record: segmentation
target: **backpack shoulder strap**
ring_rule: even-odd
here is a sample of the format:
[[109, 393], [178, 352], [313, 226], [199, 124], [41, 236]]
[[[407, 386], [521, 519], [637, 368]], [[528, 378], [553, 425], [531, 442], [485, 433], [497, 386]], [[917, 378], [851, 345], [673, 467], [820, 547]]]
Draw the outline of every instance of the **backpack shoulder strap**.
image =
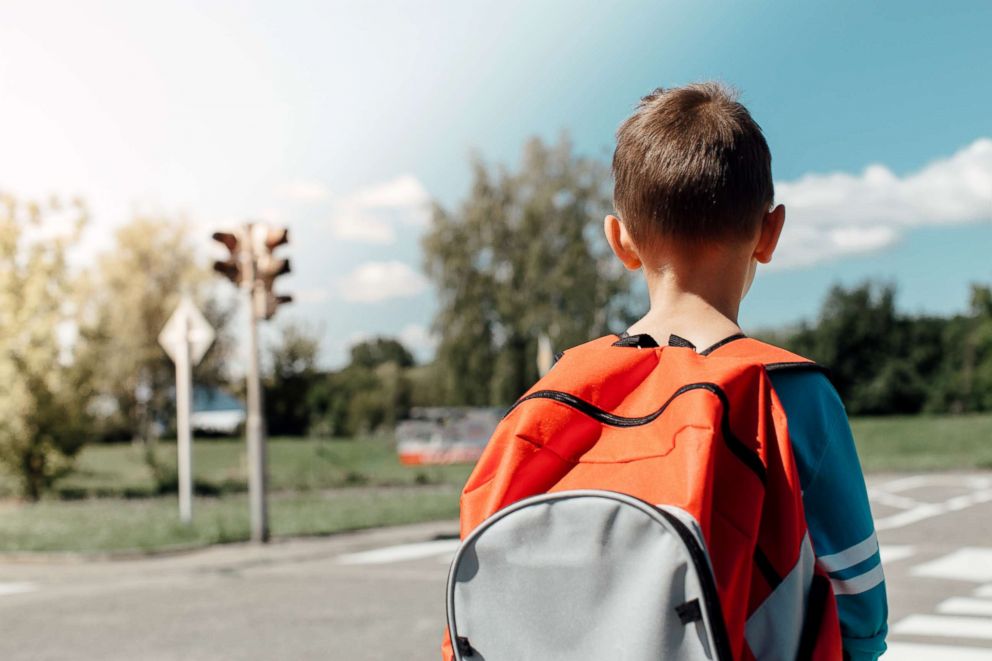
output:
[[813, 361], [800, 355], [753, 338], [739, 335], [727, 339], [705, 351], [707, 355], [718, 356], [722, 358], [734, 358], [759, 362], [764, 365], [767, 371], [772, 372], [790, 370], [806, 370], [819, 371], [830, 377], [827, 369]]

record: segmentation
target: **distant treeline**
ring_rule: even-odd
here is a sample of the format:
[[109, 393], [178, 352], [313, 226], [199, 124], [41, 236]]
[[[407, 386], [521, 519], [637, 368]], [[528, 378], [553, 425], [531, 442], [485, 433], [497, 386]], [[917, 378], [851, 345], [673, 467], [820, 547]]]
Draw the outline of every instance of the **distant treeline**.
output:
[[[992, 288], [974, 285], [970, 312], [950, 317], [917, 316], [900, 313], [895, 306], [895, 289], [890, 285], [866, 283], [852, 288], [833, 287], [825, 299], [817, 320], [789, 329], [755, 334], [760, 337], [807, 356], [827, 367], [850, 415], [876, 415], [930, 413], [957, 413], [992, 410]], [[441, 406], [465, 404], [462, 393], [447, 391], [440, 376], [446, 372], [443, 355], [426, 365], [415, 365], [412, 354], [396, 340], [381, 337], [353, 346], [349, 366], [326, 374], [312, 368], [317, 339], [290, 327], [284, 334], [284, 342], [271, 350], [274, 368], [267, 385], [267, 411], [271, 434], [351, 435], [390, 427], [414, 406]], [[481, 370], [463, 376], [477, 382], [483, 392], [497, 393], [501, 389], [489, 387], [499, 375]], [[518, 394], [494, 399], [482, 403], [507, 407]], [[525, 358], [536, 365], [536, 348]], [[300, 362], [300, 344], [309, 346]]]
[[836, 286], [829, 292], [816, 322], [803, 324], [798, 329], [762, 334], [765, 338], [814, 359], [830, 369], [832, 378], [850, 414], [871, 415], [930, 413], [957, 413], [992, 410], [992, 289], [987, 286], [972, 285], [970, 311], [950, 317], [901, 314], [894, 305], [895, 291], [894, 286], [866, 283], [849, 289]]

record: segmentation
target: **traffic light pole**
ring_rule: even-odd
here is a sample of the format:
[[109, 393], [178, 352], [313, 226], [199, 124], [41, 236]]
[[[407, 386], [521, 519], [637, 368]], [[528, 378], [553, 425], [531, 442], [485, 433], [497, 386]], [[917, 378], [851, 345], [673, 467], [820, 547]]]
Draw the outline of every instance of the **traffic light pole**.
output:
[[[267, 497], [266, 434], [262, 410], [262, 392], [260, 380], [257, 299], [265, 293], [255, 273], [255, 258], [249, 244], [242, 252], [242, 266], [244, 270], [244, 288], [247, 292], [249, 316], [249, 334], [247, 382], [247, 416], [246, 425], [251, 533], [251, 541], [262, 544], [269, 540]], [[250, 235], [250, 225], [246, 234]]]
[[277, 294], [271, 290], [276, 278], [290, 272], [289, 260], [272, 256], [273, 250], [288, 243], [288, 229], [248, 223], [241, 232], [214, 232], [212, 239], [224, 245], [229, 252], [229, 259], [214, 262], [213, 269], [243, 289], [248, 304], [249, 324], [247, 368], [247, 409], [246, 430], [251, 531], [251, 541], [258, 543], [268, 542], [269, 536], [267, 497], [267, 467], [266, 434], [263, 409], [263, 396], [260, 379], [258, 325], [261, 319], [270, 319], [279, 306], [292, 301], [292, 296]]

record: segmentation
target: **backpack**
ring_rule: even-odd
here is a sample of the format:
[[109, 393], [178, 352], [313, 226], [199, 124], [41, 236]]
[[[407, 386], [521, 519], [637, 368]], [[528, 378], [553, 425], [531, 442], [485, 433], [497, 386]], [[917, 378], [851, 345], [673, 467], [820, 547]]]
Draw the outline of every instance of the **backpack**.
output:
[[462, 492], [461, 508], [462, 543], [452, 562], [447, 588], [448, 625], [444, 658], [458, 661], [652, 659], [778, 660], [842, 658], [835, 599], [825, 574], [817, 568], [802, 509], [801, 493], [782, 408], [770, 384], [769, 369], [819, 369], [811, 361], [749, 338], [735, 335], [701, 352], [676, 335], [663, 348], [647, 335], [604, 337], [565, 351], [553, 369], [512, 406], [497, 428]]

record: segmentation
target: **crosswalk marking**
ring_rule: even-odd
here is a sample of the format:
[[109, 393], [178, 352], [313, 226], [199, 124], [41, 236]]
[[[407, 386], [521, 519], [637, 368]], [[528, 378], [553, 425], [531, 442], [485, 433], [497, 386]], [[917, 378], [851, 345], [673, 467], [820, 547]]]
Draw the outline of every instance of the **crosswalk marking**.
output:
[[915, 547], [908, 545], [881, 545], [879, 549], [881, 560], [883, 564], [889, 564], [909, 557], [915, 554]]
[[454, 552], [461, 542], [455, 538], [428, 542], [407, 544], [394, 546], [347, 554], [338, 557], [337, 562], [344, 565], [383, 564], [430, 557]]
[[[987, 616], [992, 616], [992, 600], [963, 597], [952, 597], [940, 603], [937, 607], [938, 613], [962, 615]], [[988, 626], [992, 627], [992, 622], [989, 622]]]
[[978, 648], [897, 642], [890, 642], [883, 658], [886, 661], [932, 661], [936, 659], [943, 661], [989, 661], [991, 650]]
[[892, 632], [898, 634], [928, 636], [948, 638], [968, 638], [992, 640], [992, 627], [989, 620], [985, 618], [913, 614], [897, 622], [892, 628]]
[[942, 557], [915, 567], [912, 571], [913, 575], [947, 579], [978, 582], [985, 582], [992, 581], [992, 549], [984, 548], [965, 547]]
[[34, 583], [26, 582], [0, 582], [0, 596], [26, 593], [36, 591], [37, 587]]

